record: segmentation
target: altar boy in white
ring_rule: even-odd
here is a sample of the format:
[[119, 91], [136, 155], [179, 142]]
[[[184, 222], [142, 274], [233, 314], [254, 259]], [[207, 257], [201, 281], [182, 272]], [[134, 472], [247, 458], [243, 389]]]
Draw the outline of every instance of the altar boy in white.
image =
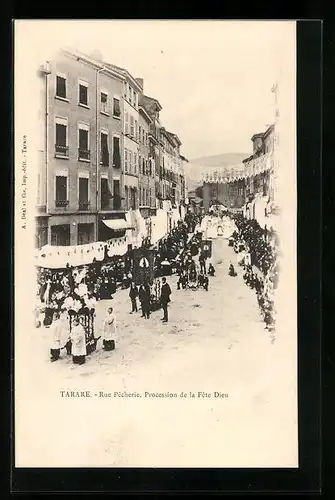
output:
[[107, 310], [107, 314], [103, 324], [103, 331], [102, 335], [103, 341], [103, 348], [107, 351], [114, 350], [115, 348], [116, 325], [116, 317], [111, 306]]

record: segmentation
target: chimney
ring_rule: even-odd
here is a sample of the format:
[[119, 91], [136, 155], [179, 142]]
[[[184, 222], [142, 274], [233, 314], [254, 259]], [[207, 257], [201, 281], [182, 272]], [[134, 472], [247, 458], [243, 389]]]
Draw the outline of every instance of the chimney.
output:
[[144, 88], [144, 82], [143, 78], [136, 78], [136, 82], [142, 87], [142, 91]]

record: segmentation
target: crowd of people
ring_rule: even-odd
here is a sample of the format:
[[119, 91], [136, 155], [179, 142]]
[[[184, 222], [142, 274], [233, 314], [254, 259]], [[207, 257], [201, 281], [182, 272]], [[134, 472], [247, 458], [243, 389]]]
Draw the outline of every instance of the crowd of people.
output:
[[[109, 350], [114, 349], [113, 333], [116, 324], [115, 315], [112, 308], [108, 309], [101, 336], [96, 337], [94, 330], [95, 309], [97, 301], [104, 299], [112, 299], [118, 288], [124, 289], [129, 287], [129, 295], [133, 313], [138, 312], [137, 298], [141, 306], [142, 317], [149, 318], [152, 310], [162, 308], [164, 312], [162, 322], [168, 322], [168, 305], [170, 301], [171, 289], [164, 276], [160, 281], [159, 276], [171, 274], [185, 265], [184, 258], [185, 254], [189, 255], [189, 233], [195, 230], [196, 225], [200, 222], [200, 218], [193, 214], [188, 214], [184, 221], [179, 221], [176, 227], [162, 240], [157, 244], [154, 272], [156, 278], [151, 285], [144, 283], [138, 287], [133, 280], [133, 264], [131, 248], [125, 255], [109, 257], [106, 251], [104, 260], [100, 262], [95, 260], [90, 264], [72, 268], [68, 263], [64, 269], [54, 269], [38, 268], [37, 275], [37, 282], [36, 327], [43, 325], [52, 329], [51, 338], [50, 358], [53, 362], [59, 359], [61, 349], [66, 348], [68, 354], [72, 354], [74, 363], [79, 364], [85, 363], [85, 355], [95, 350], [97, 342], [102, 336], [104, 349]], [[148, 241], [143, 241], [143, 248], [152, 248]]]
[[[87, 354], [95, 350], [98, 341], [102, 336], [103, 348], [108, 351], [115, 349], [116, 318], [112, 307], [108, 308], [99, 336], [94, 332], [96, 302], [105, 299], [112, 299], [118, 288], [129, 289], [130, 314], [141, 312], [141, 317], [148, 319], [153, 310], [162, 308], [163, 312], [162, 322], [166, 323], [169, 319], [168, 311], [172, 290], [165, 276], [178, 273], [177, 290], [202, 288], [208, 292], [210, 284], [209, 279], [215, 276], [215, 269], [203, 247], [203, 233], [199, 229], [202, 217], [188, 213], [184, 221], [179, 221], [175, 228], [153, 248], [147, 240], [142, 247], [156, 250], [154, 262], [154, 279], [147, 283], [135, 285], [133, 273], [133, 262], [131, 249], [123, 256], [110, 257], [106, 254], [102, 262], [95, 260], [89, 265], [74, 268], [68, 265], [65, 269], [53, 270], [40, 268], [38, 272], [38, 303], [37, 326], [41, 325], [41, 312], [44, 316], [43, 324], [52, 329], [51, 338], [50, 358], [53, 362], [59, 359], [61, 349], [66, 348], [68, 354], [72, 354], [74, 364], [83, 364]], [[275, 319], [273, 292], [278, 282], [277, 248], [272, 234], [260, 227], [256, 221], [245, 220], [240, 214], [231, 216], [237, 226], [228, 242], [237, 253], [243, 255], [241, 262], [245, 284], [256, 291], [259, 306], [266, 324], [270, 329], [274, 325]], [[228, 272], [231, 277], [238, 275], [231, 262]], [[255, 268], [261, 272], [255, 272]]]
[[279, 274], [278, 253], [278, 239], [276, 233], [260, 226], [256, 220], [249, 220], [244, 218], [240, 213], [233, 217], [237, 228], [232, 235], [230, 239], [230, 245], [234, 247], [236, 253], [242, 252], [244, 256], [239, 263], [243, 269], [243, 277], [246, 284], [256, 292], [258, 302], [263, 319], [268, 329], [273, 329], [275, 324], [275, 313], [274, 292], [278, 285]]

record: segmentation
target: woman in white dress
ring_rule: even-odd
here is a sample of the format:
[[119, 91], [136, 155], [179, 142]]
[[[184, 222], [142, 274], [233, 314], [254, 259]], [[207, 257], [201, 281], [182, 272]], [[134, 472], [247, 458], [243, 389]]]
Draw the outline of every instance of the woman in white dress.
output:
[[80, 323], [78, 318], [74, 317], [73, 319], [71, 335], [72, 351], [73, 363], [81, 365], [85, 363], [87, 351], [86, 350], [86, 339], [84, 327]]
[[115, 349], [115, 345], [116, 323], [116, 318], [112, 307], [111, 307], [109, 308], [108, 308], [106, 317], [103, 324], [103, 332], [102, 336], [103, 340], [103, 347], [106, 351], [113, 350]]

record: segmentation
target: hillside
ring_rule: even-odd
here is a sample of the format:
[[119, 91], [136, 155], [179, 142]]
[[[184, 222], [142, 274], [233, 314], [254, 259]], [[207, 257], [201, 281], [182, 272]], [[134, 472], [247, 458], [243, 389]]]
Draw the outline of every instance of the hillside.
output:
[[223, 166], [234, 165], [240, 163], [244, 159], [248, 157], [252, 153], [226, 153], [222, 154], [203, 157], [190, 160], [190, 163], [194, 164], [198, 164], [211, 167], [218, 167]]
[[239, 163], [250, 155], [250, 153], [226, 153], [222, 154], [198, 158], [189, 161], [189, 163], [185, 165], [185, 171], [187, 182], [188, 190], [191, 191], [200, 185], [203, 171], [207, 169], [211, 169], [216, 167], [223, 167], [231, 165], [235, 165]]

